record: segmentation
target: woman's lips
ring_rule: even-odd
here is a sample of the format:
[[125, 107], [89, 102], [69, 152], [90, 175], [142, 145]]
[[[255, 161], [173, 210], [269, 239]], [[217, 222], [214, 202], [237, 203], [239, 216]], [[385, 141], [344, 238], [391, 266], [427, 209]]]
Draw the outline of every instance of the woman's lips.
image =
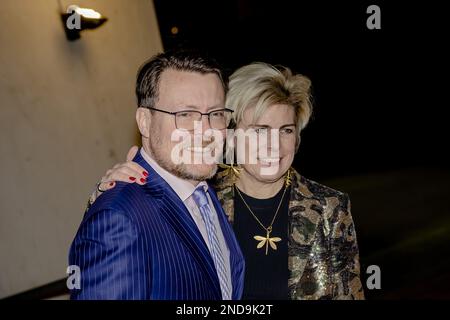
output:
[[281, 158], [259, 158], [259, 157], [257, 158], [260, 164], [264, 166], [269, 166], [278, 165], [279, 161], [280, 163]]

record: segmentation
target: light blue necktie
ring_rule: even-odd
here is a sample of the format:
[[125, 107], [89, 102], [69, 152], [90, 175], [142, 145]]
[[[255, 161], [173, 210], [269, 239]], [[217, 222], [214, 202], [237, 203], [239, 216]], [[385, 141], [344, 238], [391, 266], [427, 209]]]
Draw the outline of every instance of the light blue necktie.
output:
[[207, 235], [210, 247], [210, 252], [214, 262], [218, 276], [221, 288], [223, 300], [231, 300], [231, 289], [228, 284], [226, 273], [226, 268], [224, 260], [223, 255], [219, 242], [215, 225], [213, 222], [213, 212], [209, 204], [208, 198], [202, 185], [195, 190], [193, 194], [193, 198], [197, 205], [201, 214], [206, 227]]

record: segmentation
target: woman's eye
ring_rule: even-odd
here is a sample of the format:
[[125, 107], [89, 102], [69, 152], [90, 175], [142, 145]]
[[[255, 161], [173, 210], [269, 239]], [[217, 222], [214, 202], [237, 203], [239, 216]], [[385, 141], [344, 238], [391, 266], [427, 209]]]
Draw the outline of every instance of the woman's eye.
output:
[[293, 129], [287, 128], [283, 128], [285, 129], [282, 129], [279, 131], [283, 134], [291, 134], [295, 131]]
[[268, 129], [267, 131], [267, 128], [256, 128], [255, 131], [257, 134], [263, 134], [267, 133]]

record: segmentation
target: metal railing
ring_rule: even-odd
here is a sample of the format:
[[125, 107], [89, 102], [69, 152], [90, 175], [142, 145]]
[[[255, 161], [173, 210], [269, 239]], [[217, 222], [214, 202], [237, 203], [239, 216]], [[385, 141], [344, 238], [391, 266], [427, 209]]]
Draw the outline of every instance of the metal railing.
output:
[[68, 294], [70, 293], [66, 283], [67, 278], [65, 278], [41, 286], [36, 288], [31, 289], [5, 298], [2, 300], [41, 300], [48, 299]]

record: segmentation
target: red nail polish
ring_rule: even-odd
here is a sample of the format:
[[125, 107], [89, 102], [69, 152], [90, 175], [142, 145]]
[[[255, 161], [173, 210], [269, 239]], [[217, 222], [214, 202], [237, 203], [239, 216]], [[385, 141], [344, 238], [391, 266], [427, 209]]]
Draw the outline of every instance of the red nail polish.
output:
[[134, 177], [130, 177], [128, 178], [132, 181], [135, 181], [137, 179]]
[[143, 183], [147, 182], [147, 180], [143, 178], [142, 178], [139, 180]]
[[146, 178], [148, 175], [149, 174], [145, 171], [143, 171], [143, 174]]
[[114, 184], [114, 182], [112, 182], [108, 185], [113, 186]]

